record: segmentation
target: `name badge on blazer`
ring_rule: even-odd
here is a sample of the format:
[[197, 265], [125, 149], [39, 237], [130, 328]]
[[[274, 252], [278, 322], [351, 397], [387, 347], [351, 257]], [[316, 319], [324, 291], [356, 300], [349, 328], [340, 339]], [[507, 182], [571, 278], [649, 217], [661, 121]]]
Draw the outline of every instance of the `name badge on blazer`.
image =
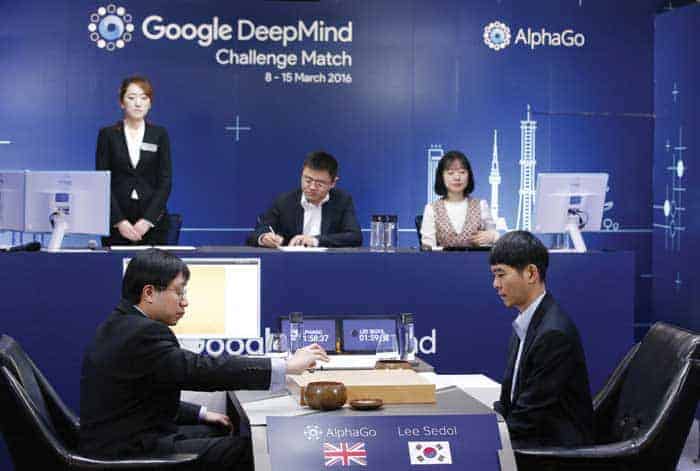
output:
[[141, 146], [141, 150], [149, 152], [157, 152], [158, 148], [158, 146], [157, 145], [152, 143], [142, 142]]

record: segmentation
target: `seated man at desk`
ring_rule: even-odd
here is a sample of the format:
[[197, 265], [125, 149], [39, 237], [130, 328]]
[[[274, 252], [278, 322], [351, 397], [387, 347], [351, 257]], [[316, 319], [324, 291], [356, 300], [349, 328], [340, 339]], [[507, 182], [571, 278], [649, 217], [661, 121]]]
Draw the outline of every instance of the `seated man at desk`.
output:
[[200, 455], [202, 469], [212, 470], [253, 469], [250, 440], [229, 434], [231, 423], [228, 417], [197, 405], [179, 401], [181, 390], [213, 391], [220, 390], [283, 388], [286, 373], [298, 373], [328, 358], [322, 348], [315, 344], [299, 350], [287, 360], [230, 356], [217, 358], [201, 356], [180, 348], [177, 339], [169, 327], [177, 324], [188, 306], [185, 289], [189, 278], [189, 269], [183, 261], [174, 255], [152, 248], [135, 256], [128, 265], [122, 284], [122, 300], [115, 310], [98, 328], [94, 339], [84, 353], [81, 380], [81, 407], [80, 450], [87, 455], [122, 458], [137, 455], [192, 453]]
[[537, 446], [576, 446], [590, 444], [593, 438], [592, 422], [593, 418], [592, 403], [585, 357], [577, 328], [546, 290], [545, 280], [548, 263], [548, 252], [541, 242], [528, 231], [515, 231], [506, 234], [497, 241], [490, 254], [490, 265], [494, 278], [493, 285], [506, 306], [517, 308], [518, 315], [513, 322], [513, 332], [499, 401], [494, 404], [494, 409], [503, 416], [508, 426], [514, 448]]
[[272, 205], [260, 219], [254, 231], [248, 238], [248, 245], [276, 248], [282, 245], [314, 247], [349, 247], [360, 246], [362, 242], [362, 234], [356, 218], [352, 199], [349, 194], [335, 187], [338, 180], [338, 164], [335, 158], [326, 152], [317, 151], [309, 154], [304, 161], [301, 178], [301, 188], [278, 196]]

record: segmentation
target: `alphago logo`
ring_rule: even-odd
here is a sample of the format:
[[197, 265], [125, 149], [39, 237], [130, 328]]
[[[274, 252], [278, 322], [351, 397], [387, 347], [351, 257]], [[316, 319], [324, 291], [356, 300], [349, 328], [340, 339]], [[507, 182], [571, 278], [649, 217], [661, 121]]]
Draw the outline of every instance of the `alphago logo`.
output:
[[100, 7], [94, 12], [90, 14], [90, 22], [88, 25], [89, 37], [91, 41], [95, 43], [98, 48], [110, 51], [123, 48], [126, 44], [132, 40], [134, 28], [132, 15], [126, 12], [125, 8], [117, 6], [113, 4]]
[[499, 21], [494, 21], [485, 26], [483, 32], [484, 43], [490, 48], [496, 51], [502, 50], [511, 44], [516, 45], [524, 45], [534, 50], [538, 47], [564, 47], [568, 48], [573, 47], [581, 48], [585, 45], [586, 39], [585, 35], [570, 28], [557, 32], [548, 31], [544, 28], [536, 29], [530, 28], [519, 28], [513, 38], [510, 27]]
[[321, 427], [317, 425], [307, 425], [304, 429], [303, 433], [306, 439], [310, 441], [319, 440], [323, 437], [323, 431]]
[[492, 49], [498, 51], [503, 49], [509, 45], [511, 41], [511, 29], [505, 24], [498, 21], [490, 22], [484, 29], [483, 34], [484, 41], [487, 46]]

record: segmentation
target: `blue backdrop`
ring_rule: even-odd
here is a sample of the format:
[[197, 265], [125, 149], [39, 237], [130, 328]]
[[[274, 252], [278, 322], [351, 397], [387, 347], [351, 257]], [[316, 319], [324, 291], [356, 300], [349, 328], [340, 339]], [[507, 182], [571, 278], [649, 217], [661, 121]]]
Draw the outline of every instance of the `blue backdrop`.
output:
[[656, 20], [655, 57], [655, 106], [657, 117], [655, 132], [653, 186], [654, 190], [653, 281], [653, 311], [655, 319], [668, 321], [699, 331], [700, 294], [697, 264], [700, 247], [700, 176], [697, 171], [699, 140], [697, 134], [700, 123], [700, 115], [698, 111], [700, 91], [700, 66], [695, 58], [700, 54], [700, 41], [696, 34], [700, 25], [700, 7], [694, 6], [661, 15]]
[[[136, 72], [150, 76], [156, 88], [151, 120], [168, 128], [172, 141], [174, 173], [169, 209], [184, 215], [183, 243], [199, 245], [241, 244], [248, 229], [277, 194], [297, 186], [302, 159], [308, 151], [323, 148], [337, 156], [341, 163], [340, 186], [354, 194], [360, 224], [367, 229], [371, 213], [398, 213], [401, 246], [417, 246], [412, 220], [428, 200], [428, 159], [433, 145], [439, 150], [461, 149], [471, 158], [476, 179], [475, 196], [490, 199], [489, 177], [494, 130], [498, 130], [501, 212], [510, 228], [516, 225], [520, 179], [521, 123], [530, 104], [536, 124], [536, 171], [603, 171], [611, 173], [604, 230], [589, 239], [591, 248], [630, 249], [637, 251], [637, 322], [650, 320], [651, 226], [651, 179], [653, 127], [653, 0], [595, 1], [440, 0], [439, 9], [433, 0], [282, 2], [239, 0], [234, 2], [167, 0], [105, 2], [65, 0], [27, 0], [5, 9], [0, 40], [4, 68], [0, 80], [0, 142], [1, 167], [12, 169], [93, 169], [97, 130], [121, 118], [116, 92], [121, 78]], [[244, 55], [249, 52], [294, 55], [301, 63], [304, 53], [345, 55], [341, 67], [307, 63], [281, 69], [273, 65], [221, 65], [217, 59], [228, 58], [229, 49]], [[300, 20], [305, 28], [328, 26], [341, 32], [338, 38], [310, 37], [300, 41], [273, 41], [259, 27], [299, 27]], [[214, 22], [230, 26], [230, 39], [209, 39], [206, 33]], [[118, 40], [111, 36], [120, 29], [99, 28], [108, 16], [125, 28]], [[296, 74], [323, 75], [327, 83], [303, 83]], [[483, 39], [486, 27], [498, 23], [490, 45]], [[257, 26], [259, 36], [250, 38], [250, 24]]]
[[[276, 194], [297, 185], [301, 162], [306, 152], [324, 147], [341, 161], [341, 185], [354, 195], [360, 221], [366, 227], [373, 212], [399, 213], [401, 227], [409, 228], [427, 200], [427, 156], [431, 145], [464, 150], [472, 160], [477, 181], [476, 196], [490, 198], [488, 181], [494, 129], [499, 130], [501, 211], [512, 228], [516, 220], [520, 174], [520, 124], [530, 103], [537, 123], [536, 171], [605, 171], [611, 174], [609, 198], [615, 205], [606, 215], [623, 230], [649, 230], [652, 128], [652, 8], [636, 0], [615, 3], [568, 0], [521, 2], [510, 0], [441, 0], [439, 8], [430, 0], [294, 3], [241, 0], [234, 2], [199, 1], [120, 1], [110, 10], [106, 2], [29, 0], [3, 12], [1, 100], [6, 110], [0, 117], [0, 139], [13, 142], [0, 148], [3, 168], [92, 169], [97, 129], [121, 118], [116, 92], [121, 78], [137, 72], [150, 76], [156, 88], [151, 120], [168, 128], [172, 142], [175, 181], [169, 207], [185, 216], [185, 243], [241, 244], [244, 235], [235, 232], [250, 227]], [[301, 61], [303, 52], [345, 54], [352, 62], [338, 67], [309, 64], [279, 69], [272, 65], [221, 65], [216, 58], [229, 50], [293, 54]], [[317, 26], [352, 27], [346, 42], [306, 39], [285, 45], [280, 41], [249, 39], [245, 26], [237, 39], [238, 21], [259, 26]], [[233, 28], [231, 40], [207, 40], [153, 39], [166, 26], [172, 35], [189, 23], [195, 26], [211, 24], [214, 17]], [[132, 30], [121, 48], [98, 47], [99, 22], [110, 15]], [[510, 29], [510, 45], [496, 52], [484, 43], [484, 27], [497, 20]], [[285, 73], [325, 74], [326, 83], [285, 83]], [[537, 37], [548, 36], [550, 44], [536, 45]]]

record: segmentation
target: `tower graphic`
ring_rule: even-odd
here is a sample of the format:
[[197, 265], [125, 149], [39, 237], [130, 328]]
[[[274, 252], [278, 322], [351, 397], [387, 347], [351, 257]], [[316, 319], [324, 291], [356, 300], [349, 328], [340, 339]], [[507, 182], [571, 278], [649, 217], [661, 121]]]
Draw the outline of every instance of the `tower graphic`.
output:
[[435, 181], [435, 176], [438, 164], [444, 154], [444, 150], [441, 145], [437, 144], [438, 145], [432, 145], [428, 148], [427, 157], [427, 197], [426, 199], [427, 203], [431, 203], [437, 199], [439, 195], [435, 194], [433, 186]]
[[520, 165], [521, 169], [520, 180], [518, 212], [516, 228], [530, 231], [532, 228], [532, 211], [534, 203], [535, 193], [535, 183], [534, 179], [535, 175], [536, 158], [535, 153], [535, 143], [537, 122], [531, 119], [531, 107], [527, 104], [527, 112], [526, 119], [521, 121], [521, 148]]
[[489, 176], [489, 182], [491, 189], [490, 209], [493, 220], [496, 224], [498, 230], [507, 230], [507, 226], [504, 218], [499, 216], [499, 187], [501, 183], [501, 179], [499, 165], [498, 146], [497, 139], [498, 133], [497, 129], [494, 129], [493, 146], [491, 169]]
[[497, 137], [498, 130], [494, 129], [493, 152], [492, 154], [491, 169], [489, 176], [489, 183], [491, 186], [491, 196], [490, 205], [492, 218], [496, 221], [498, 219], [499, 205], [499, 186], [501, 182], [501, 178], [499, 168], [498, 156]]

